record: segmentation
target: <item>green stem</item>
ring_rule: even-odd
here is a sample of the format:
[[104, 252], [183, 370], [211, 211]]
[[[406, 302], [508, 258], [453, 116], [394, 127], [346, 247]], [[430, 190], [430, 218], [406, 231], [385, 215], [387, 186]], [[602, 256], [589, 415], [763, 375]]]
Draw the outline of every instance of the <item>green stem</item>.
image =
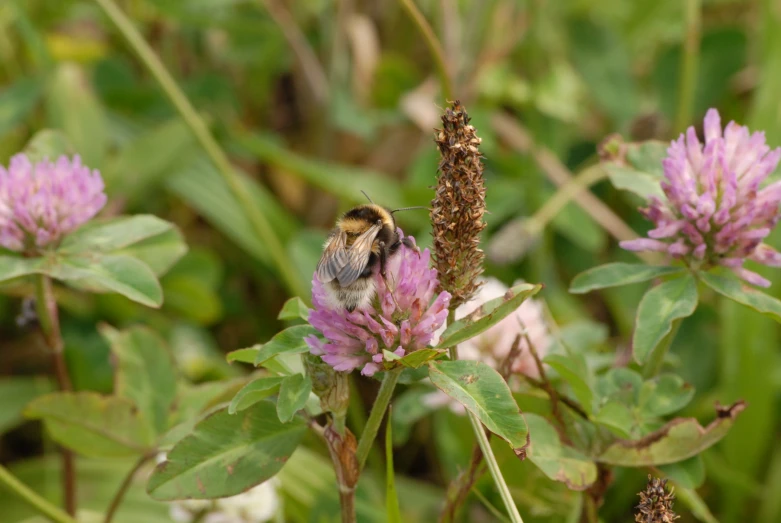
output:
[[443, 49], [432, 28], [424, 16], [417, 7], [412, 0], [399, 0], [402, 6], [413, 21], [424, 38], [437, 69], [444, 97], [448, 101], [454, 101], [454, 93], [451, 76], [444, 53]]
[[139, 469], [150, 459], [155, 456], [153, 454], [146, 454], [142, 456], [128, 473], [113, 498], [104, 518], [104, 523], [111, 523], [112, 520], [135, 476]]
[[[456, 309], [457, 308], [453, 307], [448, 310], [447, 325], [448, 326], [452, 325], [456, 320], [455, 317]], [[458, 349], [457, 345], [449, 347], [449, 356], [451, 361], [454, 361], [458, 359]]]
[[292, 294], [303, 296], [307, 293], [288, 259], [284, 248], [267, 218], [252, 201], [246, 184], [230, 163], [226, 154], [214, 138], [203, 121], [169, 72], [129, 19], [118, 7], [113, 0], [95, 0], [125, 38], [166, 94], [222, 176], [243, 209], [252, 227], [267, 247], [271, 257], [285, 285]]
[[387, 371], [377, 396], [371, 410], [369, 418], [359, 440], [356, 453], [359, 465], [359, 470], [363, 468], [378, 432], [380, 425], [391, 399], [394, 390], [403, 369], [400, 368]]
[[553, 196], [546, 201], [526, 223], [527, 232], [534, 235], [540, 234], [551, 221], [560, 213], [562, 209], [574, 199], [582, 191], [603, 180], [609, 176], [607, 172], [599, 163], [586, 168], [559, 188]]
[[503, 476], [482, 424], [475, 414], [468, 410], [467, 412], [479, 445], [483, 453], [485, 461], [493, 478], [505, 506], [513, 523], [524, 523], [513, 499], [508, 486]]
[[675, 132], [683, 132], [692, 120], [693, 105], [697, 79], [700, 38], [701, 12], [701, 0], [685, 0], [686, 31], [684, 45], [684, 52], [680, 70], [679, 99], [675, 122]]
[[643, 370], [643, 375], [646, 379], [651, 378], [659, 374], [663, 366], [664, 360], [681, 325], [683, 319], [678, 319], [673, 321], [670, 331], [664, 338], [652, 353]]
[[[68, 372], [64, 354], [64, 342], [61, 335], [58, 310], [51, 279], [44, 275], [38, 275], [35, 280], [36, 300], [36, 310], [46, 344], [52, 354], [55, 373], [60, 390], [68, 392], [72, 390], [72, 384]], [[66, 512], [72, 516], [76, 516], [77, 508], [75, 459], [72, 450], [61, 447], [60, 452], [62, 459], [62, 476], [63, 498]]]
[[[491, 475], [503, 501], [510, 518], [513, 523], [523, 523], [521, 516], [515, 504], [508, 486], [503, 476], [491, 447], [483, 426], [478, 417], [470, 411], [466, 410], [479, 446], [483, 454], [483, 458], [488, 466]], [[450, 308], [448, 315], [448, 326], [455, 320], [455, 308]], [[457, 351], [457, 345], [449, 349], [450, 356], [451, 360], [456, 360], [458, 356]]]
[[0, 483], [30, 506], [55, 523], [78, 523], [72, 517], [39, 495], [20, 481], [14, 476], [4, 467], [0, 464]]

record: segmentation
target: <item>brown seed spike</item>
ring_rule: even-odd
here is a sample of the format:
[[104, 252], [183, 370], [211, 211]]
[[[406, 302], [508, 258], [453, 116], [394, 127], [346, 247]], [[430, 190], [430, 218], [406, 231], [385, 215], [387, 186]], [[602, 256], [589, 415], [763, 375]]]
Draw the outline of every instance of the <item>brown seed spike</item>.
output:
[[646, 489], [638, 494], [641, 498], [640, 502], [636, 508], [635, 523], [671, 523], [680, 517], [673, 510], [673, 503], [675, 498], [673, 488], [668, 492], [666, 488], [667, 479], [662, 480], [658, 478], [653, 478], [649, 473], [648, 482]]
[[433, 254], [434, 264], [439, 274], [440, 290], [448, 291], [452, 295], [451, 306], [455, 307], [469, 300], [475, 293], [479, 285], [476, 280], [483, 270], [484, 252], [479, 248], [480, 234], [485, 227], [483, 220], [485, 209], [485, 193], [482, 158], [477, 146], [482, 141], [475, 135], [475, 128], [469, 124], [469, 117], [459, 101], [455, 101], [442, 117], [443, 128], [436, 131], [435, 140], [441, 156], [435, 195], [432, 205], [431, 217], [433, 233]]

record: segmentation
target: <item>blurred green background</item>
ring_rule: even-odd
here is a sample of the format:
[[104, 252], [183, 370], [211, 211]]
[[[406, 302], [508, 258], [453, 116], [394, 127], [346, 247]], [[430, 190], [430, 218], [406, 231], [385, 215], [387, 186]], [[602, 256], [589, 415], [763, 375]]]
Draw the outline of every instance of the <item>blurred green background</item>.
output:
[[[590, 206], [566, 205], [536, 238], [527, 238], [517, 220], [534, 215], [563, 180], [596, 161], [597, 145], [612, 132], [628, 140], [671, 139], [687, 125], [701, 121], [707, 107], [718, 107], [723, 117], [766, 131], [770, 147], [781, 145], [781, 4], [773, 1], [702, 0], [419, 0], [417, 4], [441, 41], [455, 93], [466, 106], [483, 141], [488, 208], [488, 273], [509, 283], [519, 278], [546, 284], [543, 295], [559, 325], [580, 325], [590, 337], [596, 367], [624, 358], [641, 289], [636, 286], [573, 298], [565, 292], [574, 274], [605, 261], [630, 260]], [[432, 132], [446, 103], [427, 44], [398, 2], [391, 0], [127, 0], [118, 3], [156, 51], [241, 173], [248, 196], [273, 226], [301, 288], [307, 289], [323, 240], [338, 212], [364, 199], [361, 190], [388, 207], [429, 204], [438, 160]], [[237, 377], [247, 370], [225, 364], [224, 352], [265, 340], [285, 325], [275, 317], [292, 290], [281, 279], [267, 245], [255, 233], [244, 210], [151, 75], [96, 4], [88, 1], [4, 0], [0, 4], [0, 162], [6, 164], [38, 128], [62, 129], [87, 164], [102, 171], [110, 198], [105, 214], [154, 213], [180, 226], [191, 250], [162, 281], [166, 304], [155, 312], [116, 296], [91, 296], [61, 289], [68, 363], [76, 388], [110, 392], [113, 380], [108, 348], [97, 332], [97, 323], [148, 324], [167, 337], [182, 371], [195, 383]], [[683, 521], [781, 522], [781, 356], [778, 325], [740, 307], [708, 298], [683, 328], [672, 350], [680, 374], [696, 388], [696, 398], [682, 414], [709, 420], [715, 403], [746, 399], [750, 404], [726, 439], [703, 455], [707, 479], [698, 491], [713, 513], [693, 515], [689, 505], [678, 502]], [[39, 457], [51, 447], [37, 424], [20, 422], [21, 401], [47, 390], [48, 359], [32, 327], [16, 320], [23, 308], [21, 296], [0, 295], [0, 459], [39, 491], [56, 496], [55, 462]], [[466, 420], [443, 411], [417, 425], [396, 456], [397, 473], [411, 478], [400, 486], [401, 508], [427, 522], [435, 511], [448, 479], [465, 465], [472, 442]], [[305, 449], [281, 474], [289, 521], [322, 521], [337, 503], [324, 453]], [[526, 521], [577, 521], [576, 495], [508, 457], [506, 448], [498, 451]], [[600, 514], [605, 522], [629, 521], [648, 470], [618, 470]], [[88, 507], [101, 511], [129, 464], [84, 463], [80, 470]], [[649, 227], [635, 210], [640, 201], [602, 181], [592, 192], [614, 212], [608, 219], [643, 233]], [[146, 498], [140, 482], [120, 516], [127, 521], [166, 521], [167, 508]], [[361, 492], [362, 521], [383, 521], [381, 467]], [[425, 246], [429, 240], [425, 211], [399, 214], [400, 226]], [[0, 521], [15, 521], [31, 513], [0, 491]], [[467, 521], [492, 521], [492, 516], [475, 500], [464, 515]], [[370, 401], [374, 384], [362, 379], [358, 387]], [[479, 487], [491, 498], [491, 484], [485, 477]], [[778, 282], [769, 292], [781, 298]], [[781, 247], [780, 233], [770, 243]]]

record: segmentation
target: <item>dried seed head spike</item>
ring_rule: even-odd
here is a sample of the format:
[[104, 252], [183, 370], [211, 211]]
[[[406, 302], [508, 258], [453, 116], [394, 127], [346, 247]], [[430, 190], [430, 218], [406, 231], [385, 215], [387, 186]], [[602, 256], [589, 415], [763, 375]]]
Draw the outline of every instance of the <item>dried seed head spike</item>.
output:
[[436, 130], [435, 140], [441, 156], [435, 196], [430, 214], [432, 224], [434, 265], [439, 274], [440, 288], [452, 294], [452, 306], [457, 306], [469, 300], [475, 293], [479, 285], [477, 278], [482, 273], [484, 255], [479, 246], [481, 232], [485, 227], [483, 220], [485, 209], [485, 191], [481, 155], [477, 147], [481, 141], [475, 134], [475, 128], [469, 124], [469, 117], [459, 101], [454, 101], [442, 117], [443, 128]]
[[649, 473], [647, 488], [642, 492], [638, 493], [641, 499], [636, 509], [635, 520], [636, 523], [671, 523], [680, 517], [673, 510], [673, 504], [675, 497], [672, 487], [668, 493], [666, 487], [667, 479], [662, 480], [658, 478], [653, 478]]

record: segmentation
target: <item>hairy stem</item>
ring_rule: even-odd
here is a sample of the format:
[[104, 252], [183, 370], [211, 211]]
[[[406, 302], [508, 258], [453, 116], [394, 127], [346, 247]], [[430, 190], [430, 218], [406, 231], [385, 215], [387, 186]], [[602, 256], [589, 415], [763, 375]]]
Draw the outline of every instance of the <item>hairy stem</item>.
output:
[[371, 410], [369, 417], [359, 440], [356, 454], [359, 466], [359, 470], [363, 468], [378, 432], [382, 420], [384, 416], [396, 385], [403, 369], [399, 368], [391, 370], [386, 373], [379, 391]]
[[[72, 391], [72, 386], [64, 356], [64, 344], [61, 334], [57, 304], [54, 296], [51, 279], [44, 275], [38, 275], [36, 279], [36, 310], [46, 344], [52, 354], [55, 373], [60, 390], [65, 391]], [[76, 515], [77, 508], [76, 497], [76, 478], [74, 454], [71, 450], [61, 447], [60, 451], [62, 459], [62, 481], [64, 505], [67, 513], [72, 516]]]
[[652, 352], [648, 361], [643, 369], [643, 375], [646, 379], [651, 378], [659, 374], [663, 366], [664, 360], [681, 325], [683, 319], [678, 319], [673, 321], [670, 331]]
[[697, 79], [697, 74], [699, 57], [701, 14], [701, 0], [684, 0], [685, 10], [686, 29], [683, 58], [681, 63], [678, 106], [675, 121], [675, 132], [681, 132], [685, 130], [692, 118], [693, 105]]
[[400, 0], [401, 5], [416, 25], [424, 39], [437, 69], [444, 97], [448, 101], [454, 100], [454, 95], [451, 74], [444, 53], [442, 46], [429, 23], [414, 3], [413, 0]]
[[150, 459], [155, 455], [153, 454], [146, 454], [142, 456], [128, 473], [113, 498], [104, 518], [104, 523], [110, 523], [112, 520], [135, 476], [139, 469]]
[[42, 497], [19, 480], [14, 476], [4, 467], [0, 464], [0, 484], [4, 485], [7, 489], [48, 519], [56, 523], [78, 523], [72, 517]]
[[95, 0], [125, 38], [139, 58], [159, 84], [164, 92], [186, 123], [197, 140], [214, 164], [243, 210], [255, 232], [266, 246], [280, 276], [288, 291], [294, 295], [305, 296], [306, 290], [289, 261], [285, 249], [267, 218], [253, 202], [245, 183], [230, 163], [227, 156], [172, 76], [126, 15], [122, 12], [113, 0]]

